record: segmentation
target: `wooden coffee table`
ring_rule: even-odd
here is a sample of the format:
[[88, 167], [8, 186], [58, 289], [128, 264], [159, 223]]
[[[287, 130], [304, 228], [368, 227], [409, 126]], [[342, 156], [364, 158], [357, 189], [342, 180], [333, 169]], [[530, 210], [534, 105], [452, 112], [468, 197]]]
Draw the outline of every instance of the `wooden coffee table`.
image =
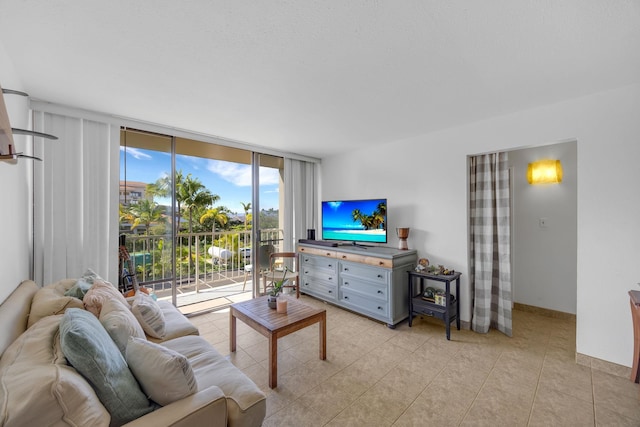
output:
[[268, 338], [269, 342], [269, 388], [277, 388], [277, 339], [319, 322], [319, 339], [320, 343], [319, 356], [320, 360], [326, 360], [326, 310], [314, 308], [295, 299], [288, 298], [288, 306], [286, 314], [276, 312], [276, 310], [268, 307], [267, 296], [257, 298], [234, 304], [230, 306], [230, 352], [236, 352], [236, 319], [239, 319], [261, 334]]

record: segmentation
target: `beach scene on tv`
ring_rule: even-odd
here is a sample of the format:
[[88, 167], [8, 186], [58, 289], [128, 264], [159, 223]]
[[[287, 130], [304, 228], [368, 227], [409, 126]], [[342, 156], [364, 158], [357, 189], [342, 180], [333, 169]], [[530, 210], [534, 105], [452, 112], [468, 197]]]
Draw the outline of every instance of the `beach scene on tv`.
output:
[[322, 202], [322, 240], [337, 240], [382, 243], [387, 243], [386, 219], [387, 207], [385, 199], [374, 199], [370, 200], [355, 200]]

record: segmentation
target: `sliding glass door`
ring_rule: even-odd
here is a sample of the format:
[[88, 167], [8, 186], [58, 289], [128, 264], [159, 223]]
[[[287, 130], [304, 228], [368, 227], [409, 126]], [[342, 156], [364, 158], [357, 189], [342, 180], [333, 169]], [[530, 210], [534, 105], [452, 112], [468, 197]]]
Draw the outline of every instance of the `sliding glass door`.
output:
[[[254, 283], [253, 229], [256, 199], [260, 207], [257, 216], [263, 223], [258, 239], [281, 240], [281, 195], [283, 159], [278, 157], [261, 155], [259, 187], [253, 185], [253, 159], [255, 155], [251, 151], [183, 138], [152, 135], [139, 131], [125, 130], [122, 137], [121, 162], [121, 205], [121, 233], [125, 234], [135, 265], [136, 277], [141, 285], [153, 288], [157, 297], [170, 299], [186, 313], [210, 310], [253, 295]], [[143, 225], [136, 215], [143, 210], [149, 211]], [[122, 201], [123, 193], [128, 193], [129, 199]], [[155, 141], [156, 145], [150, 146], [149, 140]]]

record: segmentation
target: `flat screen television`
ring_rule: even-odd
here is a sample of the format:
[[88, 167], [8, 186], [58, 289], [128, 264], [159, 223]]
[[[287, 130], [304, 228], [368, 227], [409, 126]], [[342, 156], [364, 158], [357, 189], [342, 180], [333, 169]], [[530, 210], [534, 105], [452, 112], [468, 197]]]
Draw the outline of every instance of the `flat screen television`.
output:
[[348, 200], [322, 201], [322, 240], [334, 240], [353, 243], [360, 242], [387, 243], [387, 199], [382, 198], [378, 199]]

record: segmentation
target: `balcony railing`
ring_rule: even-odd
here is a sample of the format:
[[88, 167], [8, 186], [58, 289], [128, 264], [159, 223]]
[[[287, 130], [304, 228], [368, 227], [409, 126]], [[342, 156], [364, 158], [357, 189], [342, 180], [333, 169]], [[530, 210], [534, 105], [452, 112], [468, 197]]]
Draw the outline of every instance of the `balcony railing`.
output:
[[[173, 246], [171, 236], [139, 235], [131, 234], [126, 236], [126, 244], [139, 286], [151, 287], [159, 298], [172, 296], [171, 288], [175, 275], [177, 295], [199, 293], [205, 290], [240, 282], [249, 281], [244, 266], [253, 263], [251, 235], [251, 230], [197, 233], [179, 233]], [[271, 243], [277, 249], [281, 249], [283, 234], [281, 229], [261, 229], [261, 243]], [[175, 274], [172, 262], [172, 251], [175, 246], [176, 256]]]

